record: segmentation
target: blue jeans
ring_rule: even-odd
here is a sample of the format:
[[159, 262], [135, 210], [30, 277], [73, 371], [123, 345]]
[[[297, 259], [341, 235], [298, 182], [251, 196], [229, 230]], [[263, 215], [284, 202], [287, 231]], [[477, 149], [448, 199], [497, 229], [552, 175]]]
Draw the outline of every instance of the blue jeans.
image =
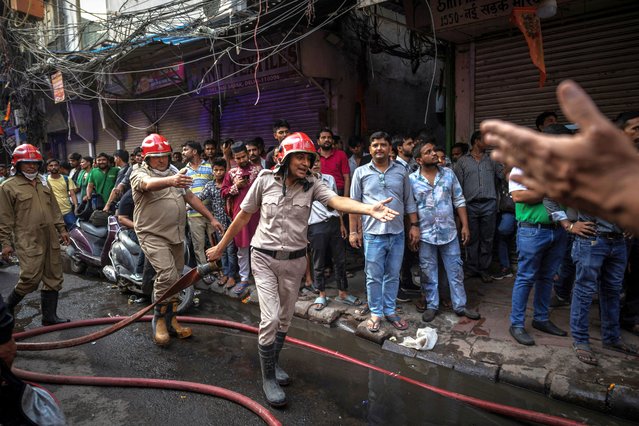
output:
[[509, 243], [516, 230], [516, 222], [514, 213], [506, 212], [499, 213], [498, 236], [497, 242], [498, 246], [498, 254], [499, 262], [502, 268], [510, 268], [509, 249]]
[[438, 253], [441, 254], [442, 260], [447, 274], [450, 290], [452, 304], [454, 311], [459, 312], [464, 310], [466, 306], [466, 295], [463, 282], [464, 273], [460, 247], [457, 236], [455, 239], [447, 244], [439, 245], [428, 244], [422, 241], [420, 243], [419, 255], [420, 267], [426, 280], [422, 285], [428, 309], [438, 310], [439, 306], [438, 275]]
[[62, 216], [67, 229], [69, 231], [76, 227], [75, 222], [76, 224], [76, 217], [73, 211], [70, 211], [70, 212]]
[[620, 296], [627, 260], [627, 247], [624, 238], [611, 239], [599, 237], [584, 238], [577, 236], [573, 244], [572, 257], [576, 267], [576, 275], [571, 306], [570, 327], [574, 343], [588, 345], [589, 339], [589, 313], [593, 295], [599, 291], [599, 302], [601, 318], [601, 327], [602, 343], [607, 344], [617, 343], [620, 339]]
[[237, 274], [238, 268], [238, 262], [236, 246], [232, 240], [227, 246], [222, 255], [221, 262], [222, 260], [222, 271], [223, 275], [229, 277], [233, 277]]
[[395, 315], [396, 307], [396, 298], [399, 285], [399, 274], [401, 267], [404, 250], [404, 232], [397, 234], [385, 234], [381, 235], [363, 234], [363, 243], [365, 258], [365, 268], [368, 304], [372, 314], [379, 317], [384, 316]]
[[554, 284], [554, 289], [557, 296], [564, 300], [570, 300], [574, 281], [575, 279], [575, 265], [572, 259], [572, 249], [575, 238], [575, 234], [568, 234], [566, 247], [562, 261], [558, 272], [559, 278]]
[[560, 227], [549, 229], [538, 227], [531, 228], [519, 226], [517, 232], [518, 268], [512, 295], [512, 308], [510, 318], [512, 327], [524, 327], [526, 307], [531, 289], [535, 288], [533, 303], [535, 321], [544, 322], [549, 320], [549, 305], [554, 275], [562, 259], [566, 241], [566, 231]]

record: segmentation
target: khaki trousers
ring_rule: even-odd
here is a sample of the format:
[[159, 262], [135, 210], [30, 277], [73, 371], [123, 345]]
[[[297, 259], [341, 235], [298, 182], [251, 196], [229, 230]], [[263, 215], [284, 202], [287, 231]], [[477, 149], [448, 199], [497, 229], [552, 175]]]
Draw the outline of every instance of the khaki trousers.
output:
[[258, 343], [262, 345], [268, 345], [274, 342], [277, 331], [287, 332], [293, 317], [301, 280], [305, 273], [307, 260], [305, 256], [291, 260], [278, 260], [256, 250], [251, 250], [251, 264], [258, 294], [261, 317], [259, 326]]
[[[147, 234], [142, 237], [139, 237], [140, 245], [146, 257], [156, 271], [156, 277], [153, 287], [153, 300], [156, 300], [181, 277], [184, 266], [184, 252], [183, 243], [169, 244], [166, 239], [153, 235]], [[165, 302], [167, 303], [179, 300], [176, 293]]]
[[[60, 246], [58, 240], [58, 236], [57, 232], [53, 226], [46, 226], [41, 228], [36, 228], [30, 231], [34, 245], [27, 250], [17, 250], [17, 255], [20, 266], [19, 280], [15, 288], [16, 293], [23, 296], [37, 290], [40, 282], [43, 283], [42, 290], [49, 291], [60, 291], [62, 287], [63, 275]], [[22, 238], [17, 234], [16, 239]]]
[[[191, 237], [193, 244], [195, 258], [198, 265], [206, 264], [208, 262], [206, 258], [205, 251], [206, 235], [210, 239], [215, 230], [210, 222], [204, 217], [189, 217], [188, 220]], [[210, 245], [214, 245], [212, 240]]]

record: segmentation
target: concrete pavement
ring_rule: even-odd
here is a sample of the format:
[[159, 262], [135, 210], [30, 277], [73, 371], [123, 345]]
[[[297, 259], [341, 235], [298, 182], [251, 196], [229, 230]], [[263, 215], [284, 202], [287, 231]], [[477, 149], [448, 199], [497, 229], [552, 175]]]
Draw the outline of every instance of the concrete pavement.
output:
[[[456, 315], [451, 308], [441, 308], [435, 320], [428, 324], [423, 322], [414, 302], [398, 304], [400, 315], [409, 322], [409, 329], [400, 332], [383, 320], [379, 333], [370, 333], [365, 326], [368, 315], [359, 315], [358, 308], [332, 300], [338, 294], [334, 282], [329, 280], [327, 291], [330, 300], [328, 306], [320, 312], [313, 309], [313, 297], [300, 297], [296, 305], [296, 316], [324, 324], [340, 323], [351, 327], [357, 336], [376, 342], [384, 349], [424, 362], [432, 363], [493, 381], [506, 383], [542, 393], [551, 398], [565, 401], [631, 420], [639, 420], [639, 359], [602, 348], [599, 329], [598, 306], [595, 300], [591, 312], [591, 344], [600, 364], [595, 367], [584, 364], [577, 359], [571, 347], [572, 338], [552, 336], [533, 329], [531, 325], [532, 309], [528, 309], [526, 328], [536, 341], [536, 345], [529, 347], [517, 344], [508, 332], [512, 289], [514, 278], [508, 278], [485, 285], [477, 277], [465, 280], [469, 308], [477, 310], [483, 317], [475, 321]], [[417, 329], [428, 326], [437, 329], [438, 341], [432, 351], [419, 351], [399, 345], [406, 336], [415, 337]], [[349, 279], [350, 293], [366, 300], [363, 270], [354, 270], [355, 277]], [[569, 307], [562, 307], [551, 311], [551, 320], [562, 329], [569, 331]], [[625, 342], [639, 345], [639, 337], [623, 331]], [[252, 286], [249, 294], [243, 302], [258, 303]], [[210, 288], [217, 293], [230, 293], [214, 284]]]

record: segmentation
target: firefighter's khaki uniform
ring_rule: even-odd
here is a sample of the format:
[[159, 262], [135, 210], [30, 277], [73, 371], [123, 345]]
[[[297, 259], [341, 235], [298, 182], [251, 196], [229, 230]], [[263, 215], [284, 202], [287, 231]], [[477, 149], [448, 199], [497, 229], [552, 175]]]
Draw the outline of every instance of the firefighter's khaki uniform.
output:
[[20, 276], [14, 291], [19, 295], [23, 296], [36, 290], [41, 280], [43, 284], [42, 291], [58, 291], [62, 288], [63, 276], [59, 238], [59, 234], [67, 233], [57, 201], [50, 187], [45, 186], [46, 180], [39, 174], [35, 179], [36, 185], [20, 174], [1, 182], [0, 188], [0, 244], [5, 245], [12, 245], [12, 233], [14, 237], [15, 247], [20, 266]]
[[[306, 178], [311, 185], [305, 192], [302, 183], [298, 182], [287, 188], [286, 195], [283, 195], [282, 178], [270, 170], [263, 170], [250, 189], [240, 206], [243, 211], [250, 214], [260, 211], [259, 225], [251, 241], [251, 264], [258, 294], [261, 316], [258, 340], [259, 345], [269, 345], [273, 343], [277, 332], [287, 332], [293, 316], [300, 283], [306, 269], [306, 257], [303, 255], [294, 259], [279, 260], [287, 257], [287, 254], [305, 250], [308, 244], [307, 234], [308, 222], [313, 201], [318, 201], [326, 206], [330, 199], [338, 195], [326, 186], [321, 179], [313, 177]], [[270, 251], [267, 255], [258, 249]]]
[[[154, 285], [153, 300], [155, 300], [177, 281], [181, 275], [184, 265], [184, 247], [186, 216], [185, 190], [171, 187], [155, 191], [145, 191], [141, 189], [142, 181], [148, 177], [166, 177], [155, 173], [146, 163], [132, 172], [130, 179], [135, 205], [133, 217], [136, 232], [143, 252], [157, 273]], [[178, 301], [178, 296], [174, 295], [166, 302]], [[171, 174], [175, 174], [178, 170], [171, 166]]]

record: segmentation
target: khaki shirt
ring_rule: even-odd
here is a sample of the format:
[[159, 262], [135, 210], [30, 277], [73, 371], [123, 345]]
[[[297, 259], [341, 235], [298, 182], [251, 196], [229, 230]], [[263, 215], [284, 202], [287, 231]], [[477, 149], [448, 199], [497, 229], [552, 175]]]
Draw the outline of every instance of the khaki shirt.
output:
[[282, 195], [282, 177], [269, 170], [263, 170], [253, 184], [240, 206], [243, 211], [250, 214], [260, 211], [260, 218], [257, 230], [251, 241], [252, 246], [263, 249], [279, 251], [296, 251], [307, 247], [308, 242], [307, 231], [312, 202], [317, 201], [326, 206], [330, 199], [338, 195], [329, 189], [323, 181], [312, 176], [306, 179], [314, 184], [305, 192], [301, 183], [297, 182], [292, 187], [287, 187], [286, 196]]
[[[44, 253], [38, 238], [41, 228], [51, 228], [52, 233], [56, 231], [60, 233], [67, 232], [64, 223], [59, 207], [52, 190], [46, 184], [46, 180], [40, 174], [35, 178], [36, 186], [20, 174], [4, 180], [0, 186], [0, 244], [5, 245], [12, 245], [12, 234], [15, 234], [15, 246], [19, 252], [37, 255]], [[52, 246], [59, 247], [57, 239], [53, 239]]]
[[[176, 244], [184, 241], [185, 236], [186, 214], [185, 189], [170, 187], [155, 191], [145, 191], [141, 189], [143, 180], [148, 177], [163, 177], [155, 174], [148, 165], [144, 164], [132, 171], [131, 178], [132, 195], [135, 203], [133, 218], [136, 233], [141, 241], [145, 236], [150, 234], [164, 238], [171, 244]], [[172, 168], [172, 174], [177, 173], [177, 169]]]

